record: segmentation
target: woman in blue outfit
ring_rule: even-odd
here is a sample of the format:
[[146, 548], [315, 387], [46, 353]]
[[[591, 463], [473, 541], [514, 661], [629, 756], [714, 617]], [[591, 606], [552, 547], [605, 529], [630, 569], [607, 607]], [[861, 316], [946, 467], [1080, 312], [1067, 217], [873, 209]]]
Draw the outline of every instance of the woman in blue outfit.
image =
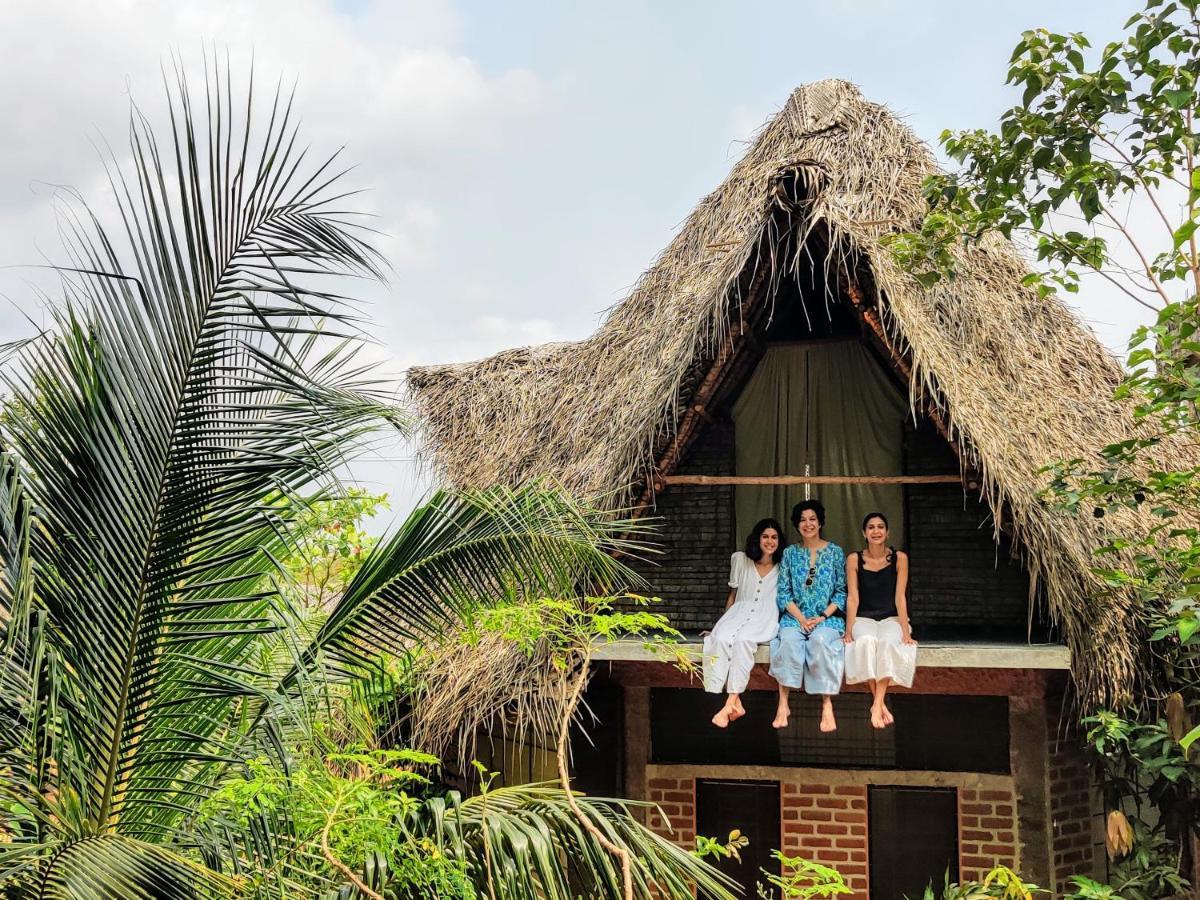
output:
[[837, 728], [831, 698], [839, 692], [843, 677], [844, 621], [841, 616], [846, 603], [845, 554], [839, 546], [822, 538], [821, 531], [825, 521], [825, 509], [818, 500], [806, 500], [794, 506], [792, 520], [802, 539], [801, 544], [786, 547], [779, 568], [776, 597], [781, 616], [779, 632], [771, 645], [769, 672], [779, 684], [779, 698], [774, 727], [783, 729], [788, 723], [790, 689], [804, 689], [807, 693], [823, 695], [820, 731], [831, 732]]

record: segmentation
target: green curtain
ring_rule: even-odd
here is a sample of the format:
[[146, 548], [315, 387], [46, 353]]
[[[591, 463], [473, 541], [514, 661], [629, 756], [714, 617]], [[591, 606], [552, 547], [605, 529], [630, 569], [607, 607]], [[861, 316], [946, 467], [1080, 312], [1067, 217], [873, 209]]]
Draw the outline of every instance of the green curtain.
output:
[[[733, 407], [737, 475], [806, 475], [833, 475], [902, 475], [902, 444], [907, 402], [894, 382], [861, 342], [853, 341], [771, 346]], [[898, 485], [811, 485], [809, 496], [822, 500], [828, 513], [824, 535], [850, 552], [863, 544], [859, 523], [867, 512], [879, 510], [889, 517], [892, 544], [904, 546], [903, 487]], [[789, 520], [792, 506], [805, 497], [805, 486], [737, 486], [734, 496], [739, 546], [757, 519], [776, 516], [788, 530], [788, 542], [799, 540]]]

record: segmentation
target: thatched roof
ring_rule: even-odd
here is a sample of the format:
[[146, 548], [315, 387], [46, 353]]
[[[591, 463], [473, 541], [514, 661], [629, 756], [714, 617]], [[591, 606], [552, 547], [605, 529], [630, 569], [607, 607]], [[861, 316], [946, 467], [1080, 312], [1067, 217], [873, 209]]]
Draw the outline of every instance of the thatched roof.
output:
[[[884, 233], [916, 229], [923, 218], [922, 179], [937, 169], [932, 153], [887, 108], [867, 101], [853, 84], [833, 79], [801, 87], [765, 126], [722, 185], [702, 201], [667, 248], [591, 339], [510, 350], [475, 363], [414, 368], [408, 378], [435, 465], [451, 484], [475, 486], [549, 476], [580, 492], [613, 492], [643, 483], [664, 440], [688, 409], [698, 361], [709, 360], [736, 320], [747, 265], [764, 261], [759, 249], [779, 203], [780, 178], [792, 172], [804, 184], [806, 228], [826, 234], [825, 247], [850, 248], [856, 265], [869, 267], [876, 308], [893, 347], [911, 369], [912, 395], [932, 399], [945, 415], [970, 467], [982, 474], [984, 494], [1015, 537], [1068, 635], [1081, 685], [1095, 701], [1110, 702], [1126, 698], [1140, 669], [1140, 653], [1128, 606], [1111, 600], [1099, 606], [1089, 568], [1104, 525], [1140, 532], [1148, 521], [1135, 511], [1098, 522], [1090, 517], [1070, 519], [1051, 512], [1038, 497], [1047, 463], [1093, 453], [1114, 440], [1128, 417], [1111, 396], [1121, 374], [1119, 365], [1066, 306], [1021, 286], [1026, 267], [1013, 246], [998, 238], [958, 251], [957, 278], [926, 289], [901, 270], [878, 241]], [[1089, 647], [1105, 647], [1101, 665], [1084, 665]]]

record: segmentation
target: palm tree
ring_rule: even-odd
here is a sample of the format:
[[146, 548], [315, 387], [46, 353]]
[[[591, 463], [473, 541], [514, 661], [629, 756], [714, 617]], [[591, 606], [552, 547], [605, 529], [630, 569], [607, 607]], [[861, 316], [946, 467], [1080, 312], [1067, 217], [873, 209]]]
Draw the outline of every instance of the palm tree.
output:
[[[130, 121], [130, 158], [107, 163], [121, 226], [112, 232], [81, 204], [63, 219], [68, 264], [60, 268], [63, 296], [47, 333], [12, 349], [0, 372], [8, 395], [0, 436], [0, 890], [20, 898], [194, 898], [232, 895], [239, 882], [202, 861], [193, 827], [197, 809], [245, 760], [266, 755], [286, 767], [286, 725], [312, 696], [305, 685], [414, 646], [507, 584], [559, 594], [620, 578], [614, 525], [557, 494], [537, 488], [434, 497], [373, 552], [315, 637], [304, 638], [276, 583], [302, 501], [337, 489], [333, 474], [364, 447], [380, 424], [404, 428], [406, 421], [357, 355], [357, 308], [333, 287], [335, 279], [379, 277], [381, 265], [366, 228], [348, 211], [335, 158], [315, 162], [298, 141], [290, 95], [275, 89], [265, 117], [257, 116], [253, 80], [237, 105], [228, 71], [209, 70], [199, 103], [178, 65], [167, 86], [170, 127], [163, 141], [136, 107]], [[286, 676], [261, 663], [264, 640], [289, 646], [292, 664]], [[617, 812], [607, 816], [629, 835], [644, 835]], [[558, 828], [547, 815], [536, 828]], [[676, 865], [660, 854], [651, 865]]]

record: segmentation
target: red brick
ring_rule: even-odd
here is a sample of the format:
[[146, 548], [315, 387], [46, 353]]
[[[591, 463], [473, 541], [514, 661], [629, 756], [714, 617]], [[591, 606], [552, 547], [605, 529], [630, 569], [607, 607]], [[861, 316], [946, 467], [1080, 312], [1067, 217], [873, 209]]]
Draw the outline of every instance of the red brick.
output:
[[838, 871], [845, 877], [856, 876], [865, 876], [867, 873], [867, 866], [853, 863], [849, 863], [838, 867]]
[[816, 831], [818, 834], [833, 835], [845, 835], [849, 832], [845, 826], [838, 823], [823, 823], [817, 825]]
[[806, 796], [793, 797], [785, 798], [784, 803], [784, 807], [812, 807], [814, 804], [814, 798]]
[[805, 835], [814, 833], [814, 825], [801, 822], [784, 822], [784, 833], [790, 835], [805, 834]]
[[840, 795], [861, 796], [865, 793], [865, 789], [856, 785], [839, 785], [834, 788], [834, 793]]
[[960, 799], [964, 801], [973, 801], [977, 799], [977, 792], [972, 789], [964, 789], [966, 788], [960, 790]]
[[980, 825], [984, 828], [991, 829], [1000, 829], [1011, 828], [1012, 824], [1011, 818], [997, 817], [986, 817], [981, 819]]
[[781, 817], [784, 822], [800, 820], [800, 811], [796, 809], [785, 808], [782, 811]]
[[1002, 831], [996, 833], [994, 836], [997, 841], [1009, 843], [1014, 842], [1014, 833], [1011, 831]]
[[827, 822], [832, 821], [833, 816], [832, 812], [825, 810], [814, 810], [805, 811], [803, 818], [809, 820], [814, 821]]
[[858, 798], [854, 798], [850, 800], [850, 808], [857, 810], [866, 810], [866, 799], [860, 797]]
[[988, 800], [997, 801], [1011, 801], [1011, 795], [1008, 791], [996, 790], [986, 790], [980, 792], [979, 799], [986, 801]]
[[832, 787], [827, 784], [810, 784], [804, 786], [804, 792], [808, 794], [828, 794], [832, 793]]
[[845, 851], [835, 850], [825, 850], [820, 855], [821, 860], [834, 863], [839, 863], [848, 861], [850, 857], [849, 853]]
[[664, 799], [669, 801], [688, 804], [692, 803], [694, 798], [692, 792], [676, 791], [671, 792], [667, 792]]
[[832, 848], [833, 844], [832, 839], [823, 837], [813, 837], [804, 839], [802, 845], [804, 849], [812, 848], [816, 849], [825, 848]]
[[837, 815], [836, 821], [847, 824], [866, 824], [867, 819], [865, 812], [842, 812]]
[[969, 853], [972, 854], [979, 852], [979, 845], [976, 843], [971, 843], [963, 842], [960, 847], [961, 852], [965, 854]]
[[653, 778], [648, 781], [648, 788], [656, 788], [675, 789], [678, 785], [677, 779], [663, 778]]
[[962, 828], [974, 828], [978, 826], [979, 822], [979, 818], [976, 816], [962, 816], [960, 819], [960, 824]]
[[962, 840], [967, 841], [979, 842], [992, 840], [993, 836], [992, 832], [984, 830], [970, 829], [964, 829], [961, 834]]
[[985, 858], [974, 856], [964, 856], [961, 859], [961, 863], [964, 868], [972, 868], [984, 870], [991, 868], [991, 861]]
[[819, 808], [844, 809], [848, 807], [849, 801], [843, 797], [818, 797], [816, 800], [816, 806]]
[[997, 844], [989, 844], [982, 847], [983, 853], [990, 853], [1004, 856], [1011, 855], [1014, 849], [1011, 845]]
[[783, 793], [786, 795], [791, 795], [800, 793], [800, 786], [794, 783], [789, 782], [785, 782], [782, 786]]
[[1011, 817], [1013, 814], [1013, 807], [1009, 804], [995, 804], [994, 811], [995, 815]]
[[861, 849], [865, 850], [867, 845], [865, 839], [861, 837], [841, 837], [836, 840], [837, 846], [841, 848], [854, 849]]
[[991, 804], [985, 803], [963, 803], [961, 806], [961, 814], [966, 815], [970, 815], [989, 816], [993, 814], [993, 808]]

